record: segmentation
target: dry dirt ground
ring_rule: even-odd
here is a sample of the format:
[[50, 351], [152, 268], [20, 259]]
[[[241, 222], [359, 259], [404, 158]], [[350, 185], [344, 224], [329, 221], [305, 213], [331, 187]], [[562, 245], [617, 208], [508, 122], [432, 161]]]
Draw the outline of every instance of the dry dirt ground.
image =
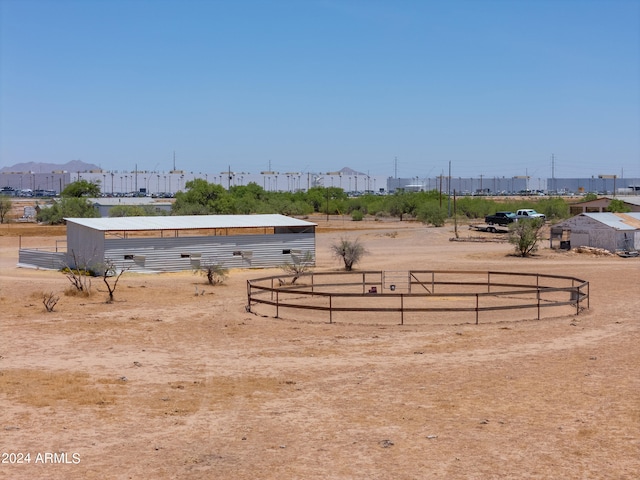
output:
[[[340, 264], [331, 257], [329, 246], [342, 236], [361, 239], [369, 253], [357, 268], [385, 270], [432, 269], [521, 271], [575, 276], [590, 281], [590, 309], [578, 315], [516, 322], [506, 313], [478, 326], [461, 319], [458, 325], [371, 325], [306, 321], [304, 311], [277, 318], [246, 313], [246, 280], [280, 270], [233, 271], [224, 285], [212, 287], [192, 273], [149, 275], [126, 273], [120, 280], [113, 304], [105, 303], [107, 292], [99, 279], [94, 279], [90, 297], [64, 295], [70, 284], [62, 273], [17, 268], [18, 246], [52, 246], [64, 237], [64, 230], [13, 224], [0, 230], [0, 478], [102, 479], [106, 478], [327, 479], [556, 479], [636, 479], [640, 469], [640, 259], [583, 255], [551, 251], [544, 242], [535, 258], [513, 257], [508, 243], [450, 242], [454, 227], [428, 228], [418, 223], [318, 219], [317, 271], [339, 270]], [[41, 298], [49, 292], [61, 296], [54, 312], [46, 313]], [[472, 235], [462, 226], [460, 237]]]

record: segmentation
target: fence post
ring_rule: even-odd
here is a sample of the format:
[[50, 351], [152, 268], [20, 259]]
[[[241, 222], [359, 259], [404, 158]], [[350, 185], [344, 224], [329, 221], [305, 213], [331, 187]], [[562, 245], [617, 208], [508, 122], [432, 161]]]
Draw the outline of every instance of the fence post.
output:
[[537, 320], [540, 320], [540, 289], [541, 288], [537, 287]]
[[476, 317], [476, 325], [480, 324], [479, 323], [479, 296], [476, 292], [476, 305], [475, 309]]
[[590, 309], [590, 283], [587, 283], [587, 309]]
[[332, 297], [333, 296], [329, 295], [329, 308], [330, 320], [330, 324], [332, 324]]
[[247, 290], [248, 306], [248, 310], [251, 311], [251, 285], [250, 280], [247, 280]]
[[276, 291], [276, 318], [279, 318], [279, 291]]
[[404, 323], [404, 294], [401, 293], [400, 295], [401, 305], [401, 325], [405, 324]]

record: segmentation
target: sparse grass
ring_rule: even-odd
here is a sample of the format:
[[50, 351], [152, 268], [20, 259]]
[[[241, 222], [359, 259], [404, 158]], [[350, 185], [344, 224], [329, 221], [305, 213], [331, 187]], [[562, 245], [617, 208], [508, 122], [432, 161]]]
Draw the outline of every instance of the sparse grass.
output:
[[243, 404], [266, 400], [264, 396], [274, 394], [284, 389], [288, 390], [295, 388], [296, 382], [290, 379], [281, 379], [273, 377], [244, 376], [240, 377], [215, 377], [204, 380], [169, 382], [164, 385], [156, 385], [152, 392], [146, 391], [144, 395], [146, 400], [140, 400], [148, 403], [148, 413], [153, 416], [185, 416], [192, 415], [202, 408], [209, 410], [225, 409], [242, 399]]
[[79, 406], [114, 404], [117, 394], [113, 389], [113, 385], [122, 385], [117, 379], [105, 379], [93, 380], [87, 373], [75, 372], [46, 371], [27, 369], [11, 369], [0, 371], [0, 394], [6, 395], [13, 400], [30, 406], [39, 407], [55, 406], [64, 403]]
[[85, 298], [90, 296], [90, 292], [88, 291], [83, 290], [79, 290], [73, 287], [68, 287], [63, 292], [65, 296], [72, 297], [85, 297]]

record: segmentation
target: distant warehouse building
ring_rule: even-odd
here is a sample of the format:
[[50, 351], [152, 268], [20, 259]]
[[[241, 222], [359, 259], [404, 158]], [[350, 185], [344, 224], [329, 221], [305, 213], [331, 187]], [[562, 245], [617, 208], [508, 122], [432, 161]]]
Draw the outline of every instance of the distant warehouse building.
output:
[[315, 223], [274, 214], [266, 215], [152, 216], [148, 217], [86, 218], [67, 218], [67, 253], [44, 252], [37, 250], [20, 250], [19, 266], [46, 268], [59, 268], [66, 264], [72, 266], [89, 267], [98, 271], [108, 262], [112, 262], [118, 269], [127, 268], [135, 272], [170, 272], [196, 269], [206, 263], [215, 263], [227, 268], [257, 268], [278, 266], [309, 253], [315, 263]]

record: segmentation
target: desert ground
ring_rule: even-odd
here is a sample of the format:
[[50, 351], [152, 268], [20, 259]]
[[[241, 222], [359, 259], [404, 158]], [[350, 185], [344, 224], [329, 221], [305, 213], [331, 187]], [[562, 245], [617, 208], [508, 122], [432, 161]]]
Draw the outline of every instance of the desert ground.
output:
[[[64, 228], [11, 223], [0, 228], [0, 447], [0, 478], [101, 479], [206, 479], [637, 479], [640, 471], [640, 259], [592, 255], [550, 250], [545, 240], [533, 258], [517, 258], [508, 242], [452, 241], [453, 225], [437, 228], [399, 220], [353, 222], [347, 218], [318, 218], [316, 271], [338, 271], [342, 265], [330, 253], [330, 245], [341, 237], [358, 238], [369, 251], [357, 269], [395, 270], [424, 269], [521, 271], [575, 276], [590, 282], [590, 308], [578, 314], [533, 320], [513, 320], [506, 312], [475, 325], [462, 318], [458, 324], [386, 324], [308, 321], [304, 312], [288, 311], [281, 318], [246, 312], [246, 280], [279, 270], [232, 270], [225, 284], [212, 286], [193, 272], [147, 275], [127, 272], [121, 278], [111, 304], [101, 279], [93, 279], [91, 296], [67, 295], [71, 282], [60, 272], [17, 268], [18, 247], [51, 247], [65, 239]], [[52, 313], [45, 310], [42, 296], [53, 293], [60, 298]], [[480, 235], [460, 226], [460, 239]]]

